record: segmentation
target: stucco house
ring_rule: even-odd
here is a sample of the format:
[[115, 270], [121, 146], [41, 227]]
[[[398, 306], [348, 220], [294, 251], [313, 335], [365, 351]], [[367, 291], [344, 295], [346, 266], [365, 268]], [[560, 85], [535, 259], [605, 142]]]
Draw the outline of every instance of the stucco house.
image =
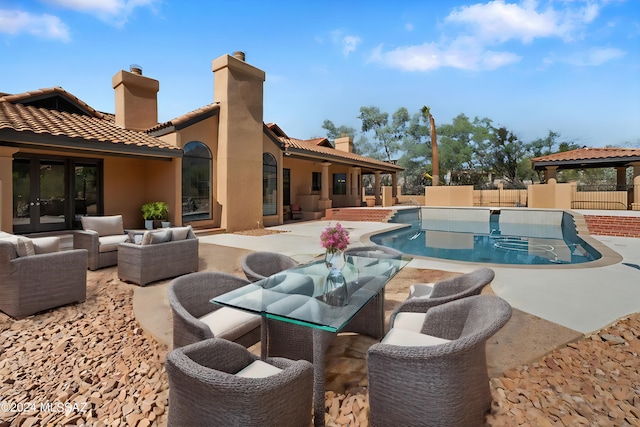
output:
[[190, 224], [199, 229], [216, 228], [234, 231], [284, 223], [291, 204], [300, 205], [303, 219], [321, 218], [327, 208], [362, 205], [362, 174], [375, 174], [378, 200], [381, 174], [391, 174], [395, 190], [396, 176], [402, 167], [354, 154], [351, 138], [339, 138], [333, 144], [325, 138], [302, 140], [291, 138], [276, 125], [263, 123], [263, 87], [265, 72], [245, 62], [242, 52], [213, 59], [214, 89], [213, 102], [167, 122], [158, 123], [157, 105], [158, 81], [144, 75], [139, 67], [118, 71], [111, 80], [115, 95], [115, 114], [97, 111], [72, 94], [58, 87], [17, 94], [0, 93], [0, 230], [25, 234], [79, 228], [80, 216], [122, 214], [127, 228], [142, 228], [141, 204], [151, 201], [166, 201], [169, 205], [171, 222], [176, 225]]

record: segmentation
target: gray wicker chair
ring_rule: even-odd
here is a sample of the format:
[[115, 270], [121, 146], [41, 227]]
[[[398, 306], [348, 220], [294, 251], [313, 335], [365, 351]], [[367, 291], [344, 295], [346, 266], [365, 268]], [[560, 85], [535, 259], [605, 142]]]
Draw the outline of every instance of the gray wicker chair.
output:
[[110, 216], [85, 216], [81, 217], [81, 222], [84, 229], [75, 231], [73, 235], [73, 243], [74, 249], [86, 249], [88, 252], [88, 269], [93, 270], [116, 265], [118, 260], [118, 245], [125, 242], [129, 237], [124, 231], [122, 215], [114, 215]]
[[[168, 297], [173, 316], [173, 348], [183, 346], [210, 338], [216, 337], [234, 341], [246, 347], [250, 346], [260, 341], [261, 321], [258, 315], [247, 316], [244, 312], [221, 306], [210, 302], [212, 298], [231, 291], [250, 283], [246, 279], [222, 272], [203, 271], [189, 274], [173, 279], [170, 284], [168, 292]], [[216, 336], [209, 325], [202, 319], [219, 310], [226, 316], [225, 322], [226, 324], [231, 316], [244, 315], [243, 321], [232, 325], [225, 331], [219, 332]]]
[[390, 320], [390, 325], [393, 326], [396, 316], [401, 312], [424, 313], [430, 308], [444, 303], [471, 296], [480, 294], [483, 288], [491, 282], [495, 275], [494, 271], [489, 268], [480, 268], [469, 273], [436, 282], [432, 285], [432, 289], [428, 297], [416, 298], [409, 297], [396, 308], [392, 314]]
[[298, 262], [292, 258], [282, 254], [274, 252], [258, 251], [247, 254], [241, 260], [241, 267], [245, 275], [250, 281], [255, 282], [270, 276], [281, 271], [298, 266]]
[[269, 427], [292, 426], [307, 427], [311, 424], [313, 380], [313, 365], [306, 361], [294, 361], [282, 358], [269, 358], [264, 361], [282, 371], [266, 377], [240, 377], [235, 374], [254, 362], [259, 358], [238, 344], [224, 340], [213, 338], [173, 350], [167, 354], [165, 365], [169, 381], [168, 426], [244, 426]]
[[15, 245], [8, 241], [0, 241], [0, 310], [17, 319], [21, 319], [35, 313], [75, 302], [84, 302], [86, 298], [87, 256], [87, 250], [71, 250], [61, 251], [57, 250], [47, 253], [38, 251], [38, 241], [51, 241], [57, 239], [59, 244], [59, 238], [55, 237], [32, 239], [35, 247], [35, 254], [27, 256], [18, 256]]
[[370, 419], [371, 426], [482, 426], [485, 413], [491, 406], [491, 398], [485, 348], [486, 341], [508, 321], [511, 315], [511, 306], [500, 297], [480, 295], [450, 302], [429, 309], [421, 333], [451, 341], [442, 344], [410, 346], [405, 343], [398, 345], [384, 343], [374, 344], [368, 351], [367, 361], [369, 384]]
[[350, 255], [355, 256], [360, 256], [372, 258], [397, 258], [405, 254], [404, 253], [395, 249], [389, 247], [378, 245], [370, 245], [368, 246], [352, 247], [345, 250], [344, 252], [346, 256]]

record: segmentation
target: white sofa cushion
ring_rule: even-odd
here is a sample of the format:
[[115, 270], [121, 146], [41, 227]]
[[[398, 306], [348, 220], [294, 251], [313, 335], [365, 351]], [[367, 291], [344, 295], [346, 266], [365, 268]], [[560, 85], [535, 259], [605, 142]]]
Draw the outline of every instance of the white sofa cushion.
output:
[[268, 363], [264, 362], [260, 360], [256, 360], [235, 374], [235, 375], [239, 377], [252, 378], [263, 378], [278, 374], [283, 370]]
[[170, 229], [170, 230], [172, 234], [171, 241], [185, 240], [192, 228], [189, 224], [189, 226], [181, 227], [174, 227]]
[[205, 323], [216, 337], [226, 334], [237, 332], [237, 337], [242, 335], [255, 327], [255, 322], [260, 320], [260, 316], [253, 314], [244, 311], [226, 307], [222, 307], [203, 316], [198, 319]]
[[416, 332], [420, 333], [426, 317], [426, 313], [404, 312], [399, 312], [396, 316], [393, 323], [393, 328], [399, 328], [405, 330]]
[[115, 215], [111, 216], [85, 216], [81, 217], [81, 222], [84, 230], [93, 230], [98, 232], [99, 236], [120, 235], [124, 234], [123, 222], [122, 215]]
[[106, 252], [117, 251], [119, 244], [127, 241], [128, 235], [123, 234], [121, 235], [114, 235], [99, 237], [99, 252], [103, 253]]
[[381, 343], [385, 344], [401, 346], [410, 346], [414, 347], [421, 346], [432, 346], [444, 344], [450, 342], [450, 340], [445, 339], [433, 336], [410, 331], [394, 327], [386, 334]]
[[434, 283], [417, 283], [410, 286], [409, 298], [429, 298], [433, 290]]

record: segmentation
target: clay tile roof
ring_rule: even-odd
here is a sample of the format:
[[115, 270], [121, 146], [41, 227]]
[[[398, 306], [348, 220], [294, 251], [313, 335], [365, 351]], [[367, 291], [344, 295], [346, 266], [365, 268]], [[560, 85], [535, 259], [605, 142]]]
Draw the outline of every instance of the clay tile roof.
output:
[[538, 167], [554, 165], [579, 165], [583, 166], [588, 165], [598, 165], [593, 167], [606, 167], [618, 165], [622, 166], [627, 163], [631, 162], [640, 161], [640, 149], [636, 148], [590, 148], [584, 147], [584, 148], [552, 154], [531, 159], [533, 166]]
[[219, 103], [215, 103], [209, 104], [192, 111], [166, 122], [157, 125], [147, 130], [147, 133], [154, 134], [163, 133], [162, 130], [168, 130], [179, 129], [185, 127], [216, 114], [218, 113], [220, 108]]
[[67, 99], [72, 102], [78, 105], [88, 113], [102, 119], [103, 113], [97, 111], [75, 96], [60, 87], [52, 87], [50, 88], [45, 88], [18, 94], [0, 94], [0, 102], [3, 101], [14, 103], [21, 103], [21, 101], [27, 101], [41, 97], [48, 96], [55, 94]]
[[[15, 95], [7, 95], [0, 98], [0, 131], [4, 139], [37, 145], [62, 146], [68, 148], [87, 149], [170, 156], [181, 156], [181, 149], [143, 132], [124, 129], [116, 125], [112, 115], [99, 112], [89, 106], [60, 88], [52, 88]], [[87, 114], [80, 114], [28, 105], [24, 105], [20, 102], [48, 93], [58, 92], [65, 98], [72, 101], [82, 110], [86, 110]]]
[[[292, 138], [286, 136], [280, 136], [274, 131], [284, 150], [299, 153], [315, 154], [328, 159], [337, 159], [347, 163], [355, 163], [371, 167], [389, 171], [401, 171], [403, 168], [394, 164], [374, 159], [357, 154], [336, 149], [331, 144], [327, 138], [316, 138], [308, 140], [303, 140]], [[275, 125], [270, 123], [265, 126], [271, 131], [275, 128], [280, 129]]]

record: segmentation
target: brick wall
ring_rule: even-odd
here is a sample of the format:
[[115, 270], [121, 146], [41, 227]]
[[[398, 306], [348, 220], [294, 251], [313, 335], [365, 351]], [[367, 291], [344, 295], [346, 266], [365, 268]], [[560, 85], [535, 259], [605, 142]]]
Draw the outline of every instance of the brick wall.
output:
[[589, 215], [583, 215], [590, 234], [625, 237], [633, 237], [640, 238], [640, 217], [624, 216], [611, 216]]

